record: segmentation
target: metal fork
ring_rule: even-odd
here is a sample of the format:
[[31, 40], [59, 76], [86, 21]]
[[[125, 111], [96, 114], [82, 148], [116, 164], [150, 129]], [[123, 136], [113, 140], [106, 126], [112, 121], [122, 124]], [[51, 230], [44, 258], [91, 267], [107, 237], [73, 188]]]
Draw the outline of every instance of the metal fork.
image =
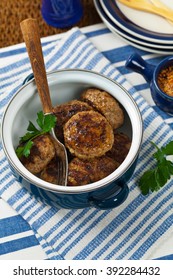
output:
[[[53, 108], [50, 96], [49, 88], [47, 78], [45, 67], [42, 50], [39, 32], [39, 28], [36, 19], [29, 18], [21, 22], [20, 24], [23, 36], [26, 46], [27, 50], [30, 60], [36, 84], [42, 105], [43, 110], [44, 114], [53, 114], [52, 111]], [[57, 139], [54, 130], [52, 128], [51, 133], [53, 139], [57, 157], [57, 177], [58, 185], [62, 185], [66, 186], [67, 184], [68, 163], [67, 152], [65, 146]]]

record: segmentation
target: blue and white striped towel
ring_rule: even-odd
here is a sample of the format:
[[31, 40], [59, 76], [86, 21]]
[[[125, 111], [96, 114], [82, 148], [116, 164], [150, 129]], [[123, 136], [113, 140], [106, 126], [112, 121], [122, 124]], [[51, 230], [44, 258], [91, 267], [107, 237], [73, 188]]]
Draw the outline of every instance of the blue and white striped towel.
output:
[[[141, 195], [140, 191], [137, 185], [137, 181], [146, 168], [152, 167], [154, 163], [151, 156], [154, 151], [150, 143], [151, 140], [160, 145], [165, 145], [168, 141], [173, 140], [173, 133], [168, 125], [164, 123], [163, 119], [152, 109], [144, 99], [126, 80], [120, 73], [93, 45], [80, 31], [77, 27], [66, 33], [62, 40], [48, 44], [43, 48], [47, 71], [66, 68], [84, 68], [99, 72], [114, 79], [123, 85], [131, 94], [136, 101], [141, 111], [144, 123], [144, 139], [137, 167], [133, 177], [129, 182], [130, 192], [128, 199], [120, 206], [114, 209], [105, 211], [92, 208], [77, 210], [56, 209], [39, 201], [18, 183], [11, 172], [1, 146], [0, 147], [0, 196], [20, 214], [29, 224], [33, 230], [47, 256], [48, 259], [70, 260], [75, 259], [151, 259], [155, 250], [172, 234], [173, 214], [173, 192], [172, 188], [173, 182], [170, 180], [165, 187], [158, 192], [145, 196]], [[0, 87], [1, 93], [0, 98], [1, 102], [0, 111], [1, 117], [7, 103], [16, 91], [21, 85], [25, 77], [31, 73], [30, 64], [26, 53], [20, 61], [0, 69]]]

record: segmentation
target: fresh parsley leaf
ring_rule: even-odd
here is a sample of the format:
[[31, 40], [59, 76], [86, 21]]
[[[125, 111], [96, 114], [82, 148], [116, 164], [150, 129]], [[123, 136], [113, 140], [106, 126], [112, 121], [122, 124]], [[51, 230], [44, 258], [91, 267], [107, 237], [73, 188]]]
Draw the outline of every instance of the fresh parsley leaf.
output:
[[28, 157], [30, 153], [30, 150], [33, 145], [33, 143], [30, 139], [29, 141], [27, 141], [25, 145], [21, 146], [20, 146], [16, 149], [16, 153], [19, 158], [23, 156]]
[[166, 155], [173, 155], [173, 141], [169, 142], [166, 146], [161, 148], [162, 152]]
[[29, 121], [29, 126], [28, 124], [27, 130], [34, 133], [38, 133], [38, 131], [39, 131], [31, 121]]
[[44, 117], [45, 117], [42, 111], [41, 111], [37, 113], [37, 120], [36, 121], [40, 128], [43, 129], [44, 125]]
[[15, 151], [19, 159], [20, 158], [21, 158], [23, 154], [23, 151], [24, 147], [20, 146], [18, 147], [17, 147]]
[[149, 170], [145, 172], [141, 178], [139, 182], [139, 184], [141, 191], [143, 195], [147, 195], [148, 194], [150, 189], [150, 185], [147, 183], [150, 182], [151, 186], [155, 185], [156, 181], [155, 180], [155, 171], [153, 170]]
[[156, 148], [157, 150], [153, 155], [154, 159], [156, 160], [156, 164], [155, 168], [152, 169], [145, 172], [142, 176], [139, 181], [139, 186], [143, 195], [147, 195], [150, 191], [152, 192], [160, 190], [167, 182], [171, 177], [172, 174], [173, 176], [173, 163], [169, 160], [167, 160], [166, 156], [171, 155], [173, 155], [173, 141], [170, 141], [166, 146], [159, 148], [156, 144], [152, 143]]
[[23, 156], [28, 157], [30, 154], [31, 147], [33, 146], [33, 139], [40, 135], [50, 132], [51, 129], [55, 127], [56, 121], [56, 116], [51, 114], [45, 115], [43, 115], [45, 114], [41, 111], [37, 113], [37, 119], [36, 121], [39, 127], [39, 130], [30, 120], [28, 125], [26, 134], [20, 138], [20, 145], [17, 147], [16, 152], [17, 156], [20, 158]]
[[56, 117], [55, 115], [47, 114], [49, 115], [44, 115], [42, 111], [38, 113], [37, 114], [38, 117], [36, 121], [38, 122], [37, 123], [44, 133], [49, 132], [52, 128], [53, 127], [55, 126], [56, 121]]

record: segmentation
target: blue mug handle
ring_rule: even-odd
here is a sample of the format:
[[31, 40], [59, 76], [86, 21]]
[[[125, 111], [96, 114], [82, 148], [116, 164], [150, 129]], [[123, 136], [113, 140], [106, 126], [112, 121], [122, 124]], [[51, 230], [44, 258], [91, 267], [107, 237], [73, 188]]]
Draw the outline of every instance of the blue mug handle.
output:
[[117, 207], [123, 203], [126, 199], [129, 193], [129, 189], [126, 183], [125, 183], [121, 186], [122, 185], [118, 185], [119, 188], [117, 190], [114, 195], [109, 196], [107, 197], [102, 200], [91, 197], [90, 198], [90, 206], [104, 210], [113, 208]]
[[153, 78], [153, 74], [156, 67], [156, 66], [149, 63], [144, 60], [139, 54], [135, 53], [131, 55], [126, 62], [125, 67], [128, 69], [133, 70], [133, 71], [138, 73], [142, 75], [149, 84], [152, 82]]

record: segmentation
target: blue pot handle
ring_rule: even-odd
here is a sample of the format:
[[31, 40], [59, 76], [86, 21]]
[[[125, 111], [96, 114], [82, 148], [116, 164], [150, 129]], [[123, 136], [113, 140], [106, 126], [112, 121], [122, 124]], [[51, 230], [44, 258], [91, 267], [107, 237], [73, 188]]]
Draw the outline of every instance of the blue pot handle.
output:
[[153, 78], [153, 74], [156, 66], [148, 63], [139, 55], [139, 54], [135, 53], [131, 55], [126, 62], [125, 67], [129, 69], [134, 71], [135, 72], [140, 73], [145, 79], [149, 84], [151, 82]]
[[30, 74], [24, 79], [23, 84], [24, 85], [25, 84], [34, 78], [34, 76], [32, 72], [31, 74]]
[[126, 183], [121, 186], [122, 185], [118, 185], [118, 188], [115, 194], [108, 197], [102, 200], [96, 199], [92, 197], [91, 199], [90, 197], [90, 205], [93, 207], [98, 208], [102, 210], [110, 209], [113, 208], [117, 207], [123, 203], [126, 199], [129, 193], [129, 189]]

